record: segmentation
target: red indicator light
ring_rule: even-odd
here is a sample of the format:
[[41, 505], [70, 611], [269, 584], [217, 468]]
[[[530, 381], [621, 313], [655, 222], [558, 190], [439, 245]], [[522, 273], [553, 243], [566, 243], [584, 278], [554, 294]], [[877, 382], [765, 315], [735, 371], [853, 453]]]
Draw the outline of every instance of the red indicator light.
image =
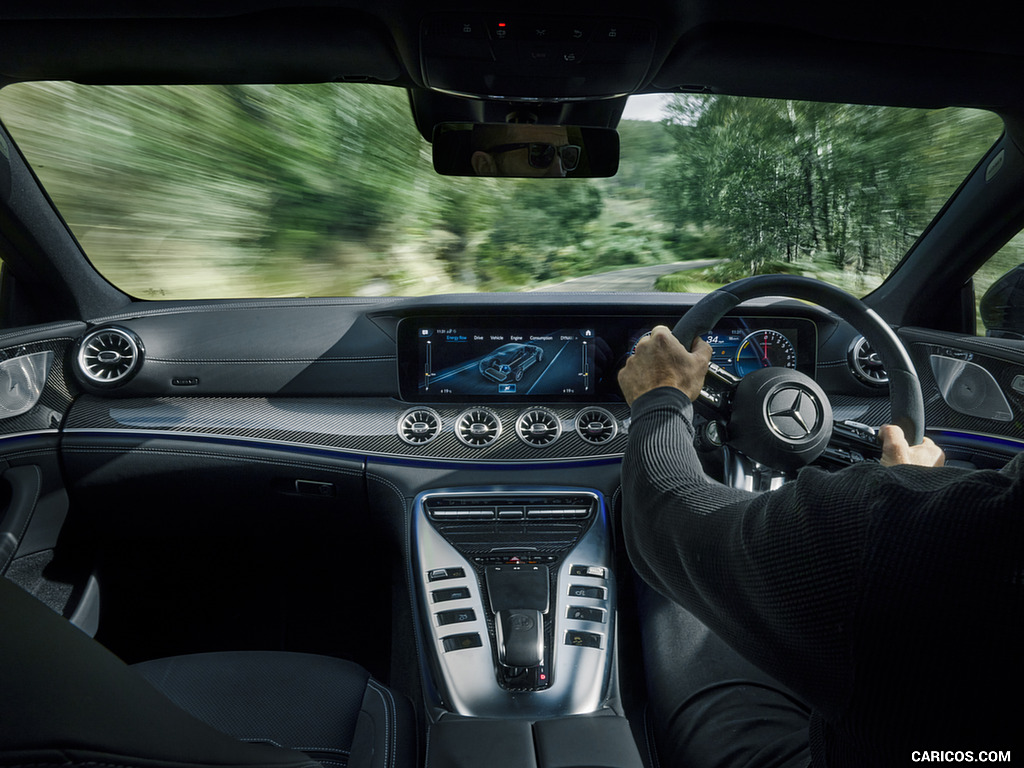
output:
[[547, 677], [546, 674], [541, 673], [539, 676], [540, 681], [546, 681]]
[[506, 23], [504, 22], [499, 22], [498, 25], [499, 29], [500, 28], [506, 27]]

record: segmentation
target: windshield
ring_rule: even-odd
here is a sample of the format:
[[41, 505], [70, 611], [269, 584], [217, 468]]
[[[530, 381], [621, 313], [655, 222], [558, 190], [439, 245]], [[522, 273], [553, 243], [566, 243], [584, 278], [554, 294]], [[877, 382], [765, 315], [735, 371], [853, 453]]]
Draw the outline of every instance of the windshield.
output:
[[369, 85], [114, 87], [29, 82], [0, 90], [0, 115], [94, 265], [115, 285], [140, 299], [412, 295], [444, 292], [550, 290], [704, 291], [746, 275], [782, 271], [813, 275], [862, 296], [884, 279], [1003, 128], [996, 115], [970, 110], [914, 110], [686, 95], [661, 97], [652, 110], [629, 109], [620, 125], [622, 158], [618, 175], [607, 179], [510, 179], [445, 177], [433, 173], [429, 145], [415, 130], [405, 90]]

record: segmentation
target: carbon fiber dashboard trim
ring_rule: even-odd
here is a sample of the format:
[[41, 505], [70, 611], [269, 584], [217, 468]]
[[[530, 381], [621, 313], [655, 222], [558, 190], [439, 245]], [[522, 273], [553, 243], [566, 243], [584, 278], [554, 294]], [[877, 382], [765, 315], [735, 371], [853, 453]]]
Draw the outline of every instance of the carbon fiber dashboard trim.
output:
[[829, 399], [833, 412], [833, 417], [836, 422], [847, 420], [854, 421], [872, 426], [879, 426], [891, 422], [891, 411], [889, 398], [884, 396], [870, 398], [855, 396], [830, 394]]
[[460, 406], [434, 406], [442, 421], [440, 434], [425, 445], [409, 445], [398, 434], [398, 423], [409, 404], [386, 398], [149, 398], [111, 399], [87, 395], [75, 402], [64, 427], [67, 434], [84, 433], [148, 434], [222, 437], [272, 443], [300, 445], [367, 455], [450, 462], [540, 463], [620, 458], [626, 447], [626, 405], [608, 407], [620, 427], [615, 438], [603, 445], [591, 445], [578, 436], [572, 424], [582, 407], [562, 404], [546, 406], [564, 422], [560, 438], [542, 449], [527, 445], [516, 436], [514, 425], [521, 412], [534, 406], [491, 406], [505, 427], [497, 441], [481, 449], [460, 443], [455, 432], [456, 419], [464, 409]]

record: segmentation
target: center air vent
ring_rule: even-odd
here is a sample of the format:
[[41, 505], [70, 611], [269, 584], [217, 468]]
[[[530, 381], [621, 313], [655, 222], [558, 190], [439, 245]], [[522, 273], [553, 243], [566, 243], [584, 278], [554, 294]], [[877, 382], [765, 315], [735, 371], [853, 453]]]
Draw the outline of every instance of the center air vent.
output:
[[83, 378], [92, 384], [107, 387], [116, 386], [124, 383], [136, 373], [142, 361], [143, 351], [141, 342], [135, 334], [128, 330], [117, 327], [105, 327], [93, 331], [84, 337], [79, 344], [77, 356], [78, 369]]
[[440, 432], [442, 423], [440, 417], [434, 410], [427, 408], [415, 408], [407, 411], [399, 418], [398, 427], [398, 433], [402, 440], [411, 445], [423, 445], [433, 440]]
[[613, 415], [603, 408], [591, 408], [580, 412], [577, 416], [575, 422], [577, 434], [585, 441], [594, 445], [600, 445], [608, 442], [614, 438], [617, 433], [617, 423]]
[[860, 335], [851, 346], [848, 357], [851, 369], [856, 377], [862, 382], [877, 386], [886, 384], [889, 380], [880, 358], [864, 337]]
[[561, 433], [561, 422], [557, 415], [551, 411], [543, 408], [535, 408], [525, 412], [518, 417], [515, 427], [516, 432], [520, 439], [527, 444], [534, 447], [545, 447], [557, 440]]
[[457, 438], [464, 444], [474, 448], [483, 448], [495, 442], [501, 433], [501, 423], [497, 414], [492, 410], [485, 408], [474, 408], [463, 412], [456, 420], [455, 429]]

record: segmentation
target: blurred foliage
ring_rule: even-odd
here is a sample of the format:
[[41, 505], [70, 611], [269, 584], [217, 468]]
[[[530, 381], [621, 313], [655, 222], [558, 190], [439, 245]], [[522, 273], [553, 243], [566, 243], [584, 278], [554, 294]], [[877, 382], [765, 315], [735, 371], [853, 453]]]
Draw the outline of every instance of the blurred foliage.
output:
[[429, 146], [414, 128], [405, 91], [392, 87], [338, 84], [290, 86], [93, 87], [60, 82], [11, 85], [0, 92], [0, 114], [95, 265], [114, 283], [141, 298], [412, 294], [473, 290], [522, 290], [602, 271], [712, 258], [720, 263], [687, 277], [664, 277], [658, 288], [714, 284], [752, 273], [788, 270], [818, 275], [864, 294], [888, 273], [1001, 130], [998, 117], [965, 110], [926, 111], [689, 96], [675, 96], [663, 123], [622, 121], [622, 158], [618, 177], [592, 180], [457, 179], [432, 173]]
[[1001, 131], [1001, 122], [996, 115], [968, 110], [917, 110], [717, 97], [676, 96], [670, 105], [666, 127], [674, 143], [673, 162], [661, 179], [655, 203], [663, 218], [675, 217], [676, 226], [708, 228], [736, 265], [728, 274], [759, 274], [776, 261], [806, 264], [809, 271], [830, 274], [850, 273], [846, 282], [872, 283], [888, 274]]

